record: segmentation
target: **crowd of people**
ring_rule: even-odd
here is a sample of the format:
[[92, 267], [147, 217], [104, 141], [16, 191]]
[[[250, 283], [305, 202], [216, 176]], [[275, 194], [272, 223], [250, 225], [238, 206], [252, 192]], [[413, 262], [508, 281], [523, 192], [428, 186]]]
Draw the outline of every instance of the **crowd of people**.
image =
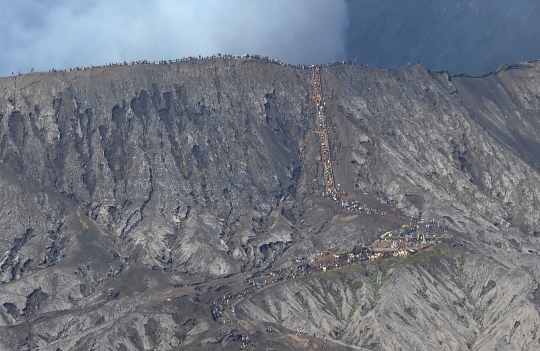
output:
[[[162, 60], [157, 61], [141, 60], [127, 61], [111, 62], [104, 65], [73, 66], [66, 69], [49, 69], [49, 72], [61, 72], [82, 71], [95, 68], [112, 67], [119, 66], [161, 64], [159, 65], [198, 60], [225, 59], [227, 60], [240, 59], [245, 59], [256, 60], [279, 65], [283, 67], [292, 68], [298, 70], [308, 70], [316, 67], [323, 68], [345, 65], [355, 65], [357, 61], [351, 60], [338, 60], [328, 63], [316, 65], [294, 64], [285, 63], [277, 59], [266, 56], [253, 54], [243, 54], [235, 55], [218, 53], [210, 56], [204, 56], [200, 55], [196, 56], [189, 56], [176, 59]], [[34, 68], [32, 68], [30, 72], [34, 72]], [[19, 70], [18, 75], [22, 75]], [[11, 76], [15, 75], [12, 71]]]
[[[229, 295], [226, 295], [222, 298], [220, 298], [212, 303], [212, 306], [211, 311], [213, 320], [216, 321], [224, 316], [223, 314], [226, 308], [230, 308], [230, 303], [232, 298], [233, 298], [232, 294], [227, 294]], [[226, 324], [229, 322], [228, 318], [224, 318], [226, 319], [220, 320], [221, 323]], [[233, 314], [235, 314], [234, 311], [234, 307], [233, 310]]]
[[[384, 233], [371, 245], [366, 244], [358, 245], [348, 251], [339, 252], [333, 251], [329, 251], [318, 253], [316, 257], [310, 260], [303, 258], [294, 258], [292, 266], [261, 273], [252, 278], [244, 278], [241, 284], [245, 284], [243, 290], [232, 297], [217, 301], [218, 306], [223, 304], [228, 305], [233, 298], [242, 299], [269, 285], [287, 280], [303, 277], [318, 272], [324, 272], [349, 266], [363, 262], [383, 258], [402, 257], [397, 252], [401, 249], [407, 249], [407, 255], [413, 255], [426, 248], [435, 244], [426, 245], [425, 237], [408, 237], [405, 231], [401, 231], [400, 237], [395, 240], [384, 240]], [[375, 249], [383, 246], [384, 244], [393, 241], [404, 244], [394, 247], [389, 244], [386, 248], [389, 250], [380, 251]]]
[[[388, 250], [380, 251], [376, 251], [377, 241], [371, 245], [362, 244], [356, 246], [349, 251], [338, 252], [321, 252], [314, 258], [310, 260], [306, 258], [294, 258], [292, 266], [259, 273], [252, 277], [242, 279], [242, 289], [234, 293], [225, 295], [212, 303], [212, 318], [217, 322], [221, 324], [227, 324], [232, 322], [224, 311], [229, 311], [234, 318], [239, 318], [234, 306], [234, 302], [251, 296], [261, 289], [274, 284], [285, 281], [307, 276], [316, 273], [325, 272], [342, 268], [368, 261], [391, 258], [402, 257], [398, 252], [406, 250], [408, 255], [413, 255], [430, 246], [422, 244], [422, 238], [407, 238], [407, 230], [400, 230], [399, 234], [405, 244], [404, 248], [398, 248], [388, 247]], [[249, 345], [247, 336], [242, 341], [242, 346]], [[303, 330], [299, 329], [295, 332], [299, 335], [308, 334]], [[379, 243], [385, 243], [384, 234], [379, 237]], [[265, 331], [268, 333], [280, 333], [270, 328]]]
[[321, 149], [324, 179], [326, 188], [324, 195], [330, 195], [335, 189], [335, 182], [333, 168], [333, 162], [331, 155], [329, 141], [329, 131], [327, 123], [327, 117], [325, 113], [326, 104], [323, 100], [323, 95], [321, 82], [320, 69], [319, 65], [312, 67], [313, 79], [314, 99], [316, 103], [317, 119], [318, 127], [317, 132], [320, 136]]

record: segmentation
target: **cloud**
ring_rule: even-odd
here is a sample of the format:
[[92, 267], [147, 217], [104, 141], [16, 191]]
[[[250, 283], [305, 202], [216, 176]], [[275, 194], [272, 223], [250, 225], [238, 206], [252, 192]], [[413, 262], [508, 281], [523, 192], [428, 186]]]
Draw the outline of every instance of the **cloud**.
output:
[[270, 56], [291, 63], [321, 63], [345, 58], [345, 33], [348, 23], [346, 0], [273, 0], [269, 1], [247, 0], [108, 0], [21, 0], [8, 7], [4, 6], [0, 28], [3, 34], [0, 38], [0, 75], [7, 75], [14, 71], [28, 72], [32, 66], [37, 70], [94, 64], [102, 64], [115, 61], [174, 59], [190, 55], [209, 55], [217, 53], [253, 53]]

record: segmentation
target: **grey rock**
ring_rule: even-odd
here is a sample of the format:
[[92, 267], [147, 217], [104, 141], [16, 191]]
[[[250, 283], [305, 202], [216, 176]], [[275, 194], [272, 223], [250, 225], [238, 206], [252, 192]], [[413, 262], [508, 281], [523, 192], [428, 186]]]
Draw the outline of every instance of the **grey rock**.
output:
[[[238, 349], [239, 333], [247, 333], [259, 343], [280, 349], [323, 347], [320, 338], [293, 335], [297, 328], [328, 337], [327, 349], [436, 350], [537, 350], [540, 197], [539, 150], [540, 62], [527, 62], [501, 68], [498, 72], [475, 78], [428, 71], [420, 65], [394, 70], [378, 70], [349, 65], [321, 69], [330, 126], [332, 151], [338, 160], [334, 171], [341, 188], [361, 202], [391, 213], [388, 217], [349, 212], [320, 196], [323, 188], [311, 91], [310, 72], [257, 61], [214, 59], [159, 65], [122, 66], [64, 73], [34, 74], [0, 79], [0, 281], [0, 350], [101, 350]], [[241, 279], [265, 270], [292, 266], [293, 257], [311, 258], [318, 252], [369, 242], [380, 233], [404, 222], [393, 214], [397, 210], [450, 224], [458, 245], [425, 261], [402, 263], [390, 268], [377, 263], [276, 284], [237, 304], [241, 318], [222, 326], [212, 319], [211, 304], [216, 298], [243, 290]], [[271, 325], [284, 331], [278, 336], [259, 334]], [[345, 273], [356, 283], [345, 283]]]

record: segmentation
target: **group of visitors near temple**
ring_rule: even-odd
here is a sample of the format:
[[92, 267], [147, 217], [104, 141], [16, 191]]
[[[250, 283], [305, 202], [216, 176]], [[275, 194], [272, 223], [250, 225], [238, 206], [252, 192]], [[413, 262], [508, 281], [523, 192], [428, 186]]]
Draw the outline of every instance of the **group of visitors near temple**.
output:
[[[440, 226], [435, 219], [427, 220], [411, 217], [409, 223], [381, 234], [373, 243], [356, 245], [349, 249], [337, 250], [330, 250], [317, 253], [315, 257], [311, 259], [304, 257], [297, 257], [292, 260], [292, 265], [288, 267], [259, 273], [250, 278], [245, 278], [241, 281], [244, 286], [243, 290], [233, 295], [225, 296], [214, 303], [213, 315], [216, 319], [222, 316], [223, 306], [229, 306], [234, 299], [241, 299], [271, 284], [287, 280], [306, 276], [316, 272], [324, 272], [349, 266], [363, 262], [387, 258], [398, 258], [416, 254], [422, 250], [442, 242], [451, 242], [453, 236], [448, 233], [449, 225]], [[423, 227], [434, 231], [432, 232], [418, 230]]]
[[[383, 233], [371, 244], [360, 244], [349, 249], [339, 250], [330, 250], [317, 253], [314, 258], [299, 257], [292, 259], [292, 265], [286, 268], [276, 269], [270, 271], [257, 273], [253, 276], [242, 279], [243, 289], [237, 293], [225, 295], [212, 303], [212, 318], [219, 323], [228, 324], [232, 322], [224, 312], [228, 309], [234, 319], [238, 317], [234, 302], [250, 296], [259, 290], [273, 284], [287, 280], [303, 277], [318, 272], [324, 272], [349, 266], [363, 262], [381, 259], [402, 257], [416, 254], [424, 249], [435, 245], [448, 239], [452, 240], [452, 235], [448, 233], [449, 228], [448, 224], [440, 225], [436, 219], [427, 220], [419, 218], [410, 217], [409, 223]], [[254, 346], [247, 335], [242, 338], [241, 348], [246, 348]], [[365, 208], [367, 211], [384, 215], [384, 212], [380, 212], [376, 209]], [[265, 333], [281, 333], [272, 328], [267, 328]], [[303, 329], [297, 329], [295, 334], [300, 335], [307, 334]], [[321, 336], [326, 343], [326, 336]], [[315, 338], [320, 337], [314, 333]]]

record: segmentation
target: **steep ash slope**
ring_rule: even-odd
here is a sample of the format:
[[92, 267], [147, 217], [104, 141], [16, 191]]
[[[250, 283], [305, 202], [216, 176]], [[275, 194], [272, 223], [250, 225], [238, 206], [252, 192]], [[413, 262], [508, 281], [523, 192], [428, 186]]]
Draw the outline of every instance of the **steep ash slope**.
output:
[[432, 252], [419, 258], [398, 261], [392, 260], [366, 263], [319, 275], [295, 280], [268, 288], [256, 296], [237, 305], [241, 318], [266, 323], [281, 324], [293, 330], [305, 330], [310, 334], [328, 335], [350, 345], [356, 345], [375, 350], [534, 350], [538, 348], [538, 301], [530, 294], [539, 287], [529, 275], [514, 266], [510, 268], [494, 262], [483, 255], [465, 250], [456, 250], [453, 258], [445, 247], [443, 252]]
[[[269, 213], [295, 192], [295, 183], [301, 173], [301, 152], [305, 146], [305, 125], [309, 125], [309, 81], [271, 65], [270, 70], [254, 62], [235, 62], [216, 65], [207, 64], [125, 67], [88, 73], [25, 76], [9, 82], [14, 90], [4, 89], [2, 128], [2, 157], [4, 164], [33, 183], [44, 185], [74, 203], [125, 249], [124, 255], [150, 266], [172, 270], [171, 261], [193, 271], [210, 269], [209, 273], [216, 275], [234, 272], [247, 262], [250, 248], [242, 247], [258, 231], [262, 233]], [[195, 255], [213, 257], [212, 264], [190, 260]], [[281, 242], [293, 241], [295, 230], [288, 230]]]
[[[209, 303], [223, 292], [240, 289], [240, 279], [266, 267], [290, 266], [290, 258], [364, 242], [401, 222], [396, 218], [351, 213], [320, 197], [323, 187], [310, 73], [257, 61], [216, 59], [163, 65], [121, 66], [66, 73], [36, 74], [0, 79], [0, 217], [2, 250], [0, 254], [0, 349], [128, 349], [238, 348], [238, 332], [211, 319]], [[363, 285], [357, 292], [335, 276], [281, 283], [263, 292], [269, 306], [247, 301], [238, 326], [250, 334], [265, 329], [248, 311], [259, 307], [265, 323], [292, 329], [300, 326], [329, 336], [336, 350], [347, 345], [378, 349], [415, 348], [436, 350], [442, 341], [447, 349], [535, 349], [538, 307], [538, 251], [540, 177], [535, 146], [540, 144], [540, 63], [532, 62], [510, 67], [482, 78], [456, 77], [415, 66], [396, 70], [377, 70], [354, 66], [324, 68], [322, 76], [333, 154], [337, 156], [336, 182], [352, 196], [371, 206], [437, 219], [462, 233], [445, 259], [430, 258], [428, 267], [404, 266], [383, 282], [386, 270], [375, 284], [359, 270], [355, 279]], [[260, 343], [282, 347], [308, 347], [316, 340], [262, 337]], [[433, 337], [403, 341], [406, 335], [428, 329]], [[400, 294], [401, 290], [422, 290], [426, 285], [429, 304], [420, 293]], [[297, 292], [303, 296], [302, 309], [283, 302], [298, 300]], [[206, 278], [223, 278], [194, 287]], [[343, 299], [327, 297], [329, 290]]]
[[[468, 78], [452, 78], [445, 73], [430, 73], [419, 66], [396, 71], [336, 70], [336, 76], [326, 74], [327, 86], [335, 87], [337, 98], [333, 102], [335, 121], [345, 133], [339, 133], [336, 143], [344, 162], [342, 183], [351, 190], [355, 184], [376, 194], [380, 200], [397, 206], [422, 211], [426, 218], [447, 218], [453, 225], [463, 231], [472, 229], [471, 225], [483, 228], [517, 226], [531, 235], [540, 221], [539, 185], [540, 177], [533, 161], [536, 150], [530, 148], [539, 138], [539, 125], [538, 89], [540, 85], [539, 62], [529, 64], [527, 80], [522, 79], [522, 70], [504, 71], [492, 76], [515, 76], [515, 80], [506, 86], [495, 83], [489, 85], [491, 76], [471, 87], [477, 97], [481, 96], [485, 103], [500, 107], [483, 114], [501, 134], [514, 135], [520, 130], [528, 130], [521, 138], [515, 136], [512, 143], [502, 143], [492, 129], [485, 128], [471, 112], [480, 108], [468, 91], [458, 89]], [[504, 111], [510, 108], [509, 101], [492, 96], [491, 89], [501, 89], [507, 95], [522, 95], [521, 101], [516, 98], [511, 109], [522, 116], [505, 124]], [[356, 136], [361, 142], [345, 143]]]

